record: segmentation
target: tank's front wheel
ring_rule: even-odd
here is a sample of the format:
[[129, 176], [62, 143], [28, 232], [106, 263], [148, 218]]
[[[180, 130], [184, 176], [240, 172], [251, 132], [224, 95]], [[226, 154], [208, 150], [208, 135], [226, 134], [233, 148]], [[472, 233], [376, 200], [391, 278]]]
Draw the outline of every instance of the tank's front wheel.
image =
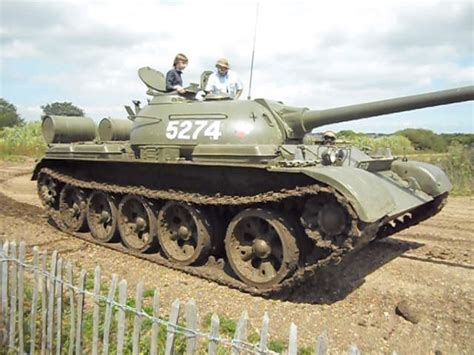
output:
[[101, 191], [95, 191], [90, 196], [88, 200], [87, 217], [87, 222], [92, 235], [97, 240], [103, 242], [108, 242], [114, 239], [117, 234], [117, 226], [118, 214], [117, 205], [113, 196]]
[[285, 218], [277, 212], [256, 208], [252, 208], [243, 211], [236, 215], [230, 223], [228, 227], [225, 239], [225, 248], [230, 265], [239, 278], [248, 284], [260, 288], [269, 288], [279, 283], [294, 272], [297, 267], [299, 257], [299, 253], [293, 229]]
[[170, 201], [163, 206], [158, 215], [158, 237], [162, 249], [168, 258], [177, 263], [184, 265], [199, 264], [206, 261], [211, 251], [211, 225], [208, 218], [203, 211], [196, 207], [189, 204]]
[[61, 223], [63, 228], [70, 232], [75, 232], [86, 229], [86, 210], [87, 208], [86, 195], [84, 191], [76, 187], [69, 185], [65, 185], [62, 189], [59, 198], [59, 207]]
[[133, 195], [126, 195], [121, 201], [119, 205], [118, 224], [120, 235], [124, 244], [129, 248], [135, 251], [142, 252], [150, 251], [156, 244], [156, 220], [151, 202], [142, 197]]

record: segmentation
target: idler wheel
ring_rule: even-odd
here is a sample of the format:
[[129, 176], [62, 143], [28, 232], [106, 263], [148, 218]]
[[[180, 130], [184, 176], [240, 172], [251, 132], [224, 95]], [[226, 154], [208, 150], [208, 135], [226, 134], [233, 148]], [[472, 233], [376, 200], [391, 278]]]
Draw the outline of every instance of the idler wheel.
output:
[[163, 206], [158, 215], [157, 230], [158, 238], [163, 252], [172, 261], [183, 265], [200, 264], [206, 262], [211, 250], [211, 226], [210, 221], [204, 212], [195, 206], [189, 204], [170, 201]]
[[43, 206], [51, 208], [57, 208], [58, 204], [58, 193], [59, 187], [57, 182], [51, 177], [45, 174], [40, 174], [37, 181], [38, 196]]
[[321, 194], [306, 201], [300, 220], [302, 225], [305, 229], [307, 235], [312, 239], [316, 241], [318, 246], [327, 248], [341, 246], [346, 242], [352, 220], [346, 208], [342, 205], [332, 195]]
[[150, 201], [142, 197], [133, 195], [126, 195], [121, 201], [119, 205], [118, 224], [120, 235], [124, 244], [129, 248], [135, 251], [142, 252], [146, 252], [152, 249], [156, 244], [156, 219], [153, 210], [153, 206]]
[[269, 288], [279, 283], [294, 272], [297, 267], [299, 257], [299, 253], [293, 229], [285, 218], [280, 214], [270, 210], [250, 208], [241, 212], [234, 217], [228, 226], [225, 241], [225, 248], [228, 260], [233, 270], [242, 281], [259, 288]]
[[60, 218], [63, 228], [70, 232], [85, 231], [86, 229], [86, 214], [87, 206], [86, 195], [83, 190], [80, 189], [71, 185], [65, 185], [62, 189], [59, 198], [59, 204]]
[[101, 191], [95, 191], [89, 196], [87, 207], [87, 222], [92, 235], [96, 240], [103, 242], [109, 242], [116, 238], [118, 234], [117, 222], [118, 218], [118, 211], [116, 202], [113, 196]]

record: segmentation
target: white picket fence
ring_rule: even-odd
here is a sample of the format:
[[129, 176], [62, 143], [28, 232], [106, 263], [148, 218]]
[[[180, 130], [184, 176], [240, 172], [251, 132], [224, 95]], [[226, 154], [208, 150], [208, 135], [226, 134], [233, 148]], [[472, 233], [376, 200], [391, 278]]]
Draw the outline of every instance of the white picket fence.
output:
[[[21, 242], [17, 251], [17, 243], [5, 241], [0, 247], [1, 306], [0, 311], [0, 347], [14, 353], [68, 354], [97, 353], [168, 354], [184, 353], [189, 354], [202, 353], [215, 354], [224, 352], [234, 354], [276, 354], [269, 349], [269, 316], [264, 314], [258, 342], [252, 343], [247, 340], [248, 311], [243, 311], [232, 339], [219, 335], [220, 329], [219, 318], [216, 314], [212, 315], [209, 333], [200, 331], [196, 304], [192, 299], [184, 303], [177, 299], [172, 303], [168, 318], [160, 317], [160, 301], [158, 289], [154, 290], [151, 315], [144, 310], [143, 282], [138, 283], [133, 307], [128, 305], [131, 299], [127, 297], [127, 281], [123, 279], [119, 283], [117, 274], [112, 275], [106, 296], [101, 294], [101, 268], [95, 267], [93, 290], [88, 292], [86, 285], [86, 270], [81, 270], [75, 284], [72, 263], [65, 263], [55, 250], [49, 259], [46, 252], [40, 253], [37, 247], [32, 248], [32, 254], [27, 257], [25, 243]], [[297, 326], [293, 322], [290, 326], [286, 354], [298, 354]], [[325, 333], [315, 339], [314, 353], [318, 355], [326, 354], [328, 341]], [[92, 313], [92, 334], [85, 345], [84, 326], [87, 312]], [[177, 335], [185, 338], [185, 348], [175, 349]], [[127, 315], [133, 318], [133, 328], [126, 332]], [[151, 328], [143, 335], [143, 325], [144, 320], [151, 322]], [[158, 333], [166, 331], [166, 339], [160, 346]], [[349, 354], [360, 354], [356, 345], [347, 350]], [[114, 299], [118, 286], [118, 300]]]

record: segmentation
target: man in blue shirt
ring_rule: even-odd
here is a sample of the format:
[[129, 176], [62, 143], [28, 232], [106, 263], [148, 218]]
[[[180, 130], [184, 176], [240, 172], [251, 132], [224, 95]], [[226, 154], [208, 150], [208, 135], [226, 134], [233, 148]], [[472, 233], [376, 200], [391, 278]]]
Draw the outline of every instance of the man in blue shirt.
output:
[[167, 72], [166, 79], [166, 88], [167, 92], [176, 91], [181, 94], [183, 94], [187, 91], [183, 87], [182, 72], [186, 67], [188, 63], [188, 58], [183, 53], [178, 53], [175, 58], [173, 64], [173, 68]]
[[241, 95], [243, 90], [243, 86], [242, 82], [238, 76], [235, 72], [230, 70], [230, 66], [228, 60], [224, 58], [222, 58], [217, 61], [216, 66], [216, 71], [210, 75], [210, 76], [205, 89], [206, 92], [219, 93], [224, 93], [228, 95], [233, 99], [237, 100]]

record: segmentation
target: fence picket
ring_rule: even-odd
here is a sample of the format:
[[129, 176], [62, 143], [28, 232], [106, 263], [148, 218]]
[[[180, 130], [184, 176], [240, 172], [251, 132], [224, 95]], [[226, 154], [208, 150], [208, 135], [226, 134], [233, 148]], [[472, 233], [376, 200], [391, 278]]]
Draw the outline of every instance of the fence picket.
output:
[[6, 344], [8, 339], [8, 303], [9, 277], [9, 267], [8, 263], [9, 251], [10, 244], [8, 241], [3, 244], [3, 254], [4, 258], [2, 262], [2, 272], [1, 276], [2, 278], [1, 282], [2, 286], [1, 295], [2, 312], [3, 332], [1, 342], [2, 344]]
[[[54, 349], [57, 355], [64, 353], [62, 331], [64, 311], [68, 303], [63, 299], [66, 286], [69, 296], [71, 326], [69, 330], [69, 353], [83, 354], [83, 337], [86, 296], [91, 296], [93, 301], [92, 323], [92, 343], [84, 345], [91, 348], [92, 354], [97, 355], [99, 351], [100, 305], [105, 302], [103, 341], [102, 351], [104, 355], [109, 353], [112, 318], [114, 306], [118, 308], [116, 355], [130, 352], [125, 347], [125, 335], [131, 335], [132, 354], [136, 355], [140, 354], [140, 341], [144, 317], [150, 317], [143, 310], [143, 281], [139, 282], [136, 288], [135, 307], [131, 309], [127, 304], [127, 282], [124, 278], [118, 285], [118, 276], [113, 273], [106, 302], [101, 294], [101, 270], [98, 265], [95, 269], [93, 294], [85, 289], [87, 274], [85, 270], [81, 270], [78, 280], [78, 286], [74, 287], [73, 268], [71, 262], [64, 265], [56, 250], [53, 253], [48, 267], [48, 253], [40, 253], [37, 247], [33, 247], [33, 259], [30, 265], [26, 261], [26, 246], [23, 241], [17, 246], [15, 242], [0, 243], [0, 276], [1, 280], [0, 297], [0, 328], [2, 332], [0, 340], [3, 349], [24, 353], [25, 347], [29, 347], [29, 354], [35, 353], [37, 345], [42, 354], [51, 354]], [[186, 338], [186, 354], [193, 354], [197, 351], [198, 335], [208, 339], [208, 354], [217, 354], [219, 344], [229, 345], [229, 340], [219, 337], [220, 320], [217, 314], [212, 314], [210, 332], [206, 334], [198, 331], [198, 311], [194, 300], [188, 300], [185, 305], [185, 326], [178, 325], [181, 303], [177, 298], [172, 304], [167, 324], [164, 354], [169, 355], [175, 353], [175, 342], [177, 334], [184, 334]], [[247, 339], [248, 313], [244, 310], [239, 318], [233, 339], [230, 343], [232, 354], [248, 353], [275, 354], [268, 350], [269, 337], [269, 315], [264, 312], [258, 345], [248, 344]], [[153, 311], [151, 334], [150, 354], [154, 355], [158, 354], [160, 326], [164, 323], [159, 319], [160, 303], [159, 291], [155, 288], [153, 300]], [[288, 346], [285, 355], [298, 355], [298, 328], [292, 322], [289, 328]], [[25, 318], [25, 301], [27, 305], [30, 297], [25, 298], [25, 282], [30, 278], [24, 273], [30, 270], [33, 275], [33, 285], [30, 316]], [[325, 330], [316, 340], [315, 355], [327, 355], [328, 347], [327, 333]], [[126, 328], [127, 312], [134, 316], [133, 334], [128, 334]], [[41, 333], [38, 339], [36, 322], [39, 311], [39, 292], [41, 292]], [[353, 355], [361, 355], [357, 345], [351, 345], [346, 353]], [[29, 323], [30, 344], [25, 344], [25, 320]], [[119, 300], [115, 302], [117, 283], [119, 288]]]
[[173, 354], [174, 350], [174, 344], [176, 328], [178, 320], [179, 315], [180, 301], [181, 300], [177, 299], [172, 303], [167, 329], [167, 336], [165, 350], [165, 355], [169, 355]]
[[143, 291], [143, 281], [140, 281], [136, 288], [136, 297], [135, 308], [136, 312], [135, 314], [132, 345], [132, 351], [133, 355], [138, 355], [140, 350], [140, 333], [142, 321], [141, 311], [142, 313]]
[[328, 332], [324, 331], [318, 336], [317, 340], [315, 352], [316, 355], [325, 355], [327, 354], [328, 346], [327, 333]]
[[[125, 309], [120, 306], [118, 310], [117, 329], [117, 354], [123, 354], [124, 338], [125, 332]], [[127, 281], [123, 279], [119, 284], [119, 302], [122, 306], [126, 304], [127, 296]]]
[[186, 353], [190, 355], [194, 354], [196, 347], [196, 343], [197, 321], [197, 309], [195, 301], [191, 299], [186, 303], [185, 310], [186, 327], [188, 331], [186, 335], [187, 338], [186, 343]]
[[[158, 344], [158, 338], [160, 325], [157, 321], [153, 320], [151, 335], [150, 355], [155, 355], [157, 354]], [[153, 305], [153, 317], [156, 319], [160, 318], [159, 317], [159, 293], [157, 289], [156, 288], [154, 292]]]
[[99, 327], [99, 313], [100, 291], [101, 271], [100, 267], [96, 266], [94, 274], [94, 281], [93, 300], [94, 304], [93, 309], [93, 328], [92, 351], [92, 355], [98, 355], [98, 349]]
[[348, 352], [349, 355], [360, 355], [360, 352], [357, 346], [355, 345], [351, 345]]
[[38, 248], [36, 245], [33, 249], [33, 271], [34, 269], [33, 287], [32, 302], [30, 316], [30, 354], [33, 354], [35, 350], [36, 340], [36, 318], [38, 297], [39, 281], [39, 253]]
[[75, 301], [74, 303], [75, 295], [74, 290], [72, 286], [74, 282], [73, 277], [73, 266], [69, 261], [66, 265], [66, 276], [68, 284], [69, 294], [69, 300], [70, 318], [69, 341], [68, 355], [72, 355], [74, 351], [75, 341]]
[[78, 289], [77, 312], [76, 335], [75, 345], [75, 349], [76, 355], [82, 355], [82, 346], [83, 324], [83, 318], [85, 289], [86, 271], [82, 269], [80, 273], [78, 285]]
[[269, 317], [267, 313], [265, 311], [262, 322], [262, 327], [260, 333], [260, 337], [259, 346], [258, 348], [260, 352], [265, 353], [267, 352], [268, 348], [268, 341], [269, 321]]
[[114, 300], [117, 286], [118, 278], [117, 274], [112, 274], [112, 277], [108, 295], [107, 300], [106, 308], [104, 318], [104, 322], [103, 345], [103, 354], [106, 355], [108, 354], [109, 344], [110, 328], [112, 316], [112, 303]]
[[289, 336], [288, 355], [297, 355], [297, 329], [296, 325], [292, 322], [290, 325]]
[[214, 313], [211, 318], [211, 327], [209, 343], [208, 348], [208, 353], [209, 355], [213, 355], [217, 354], [217, 348], [219, 335], [219, 331], [220, 321], [218, 315]]
[[242, 347], [241, 343], [247, 339], [247, 329], [248, 315], [247, 311], [243, 311], [237, 325], [234, 337], [232, 341], [232, 347], [231, 354], [234, 355], [240, 354]]
[[47, 281], [48, 283], [47, 277], [48, 273], [47, 272], [47, 260], [48, 256], [45, 251], [42, 255], [42, 277], [41, 281], [42, 285], [41, 306], [42, 313], [41, 320], [42, 329], [41, 334], [41, 355], [46, 354], [46, 349], [47, 327], [47, 294], [48, 290]]
[[11, 241], [10, 260], [11, 258], [10, 281], [10, 310], [9, 333], [9, 346], [12, 347], [14, 346], [15, 335], [16, 329], [16, 322], [17, 300], [17, 265], [15, 261], [17, 253], [16, 252], [16, 243]]
[[62, 343], [62, 327], [63, 305], [63, 286], [62, 279], [63, 281], [62, 269], [63, 261], [60, 257], [57, 261], [57, 268], [56, 275], [57, 273], [56, 284], [56, 326], [56, 351], [57, 355], [61, 355]]
[[24, 353], [24, 292], [24, 274], [25, 254], [25, 243], [20, 241], [19, 252], [18, 279], [18, 328], [19, 348], [21, 353]]
[[53, 251], [51, 261], [50, 269], [51, 269], [50, 273], [49, 288], [48, 293], [49, 291], [48, 310], [47, 345], [47, 352], [52, 354], [53, 346], [54, 322], [54, 312], [55, 290], [55, 282], [57, 267], [57, 251]]

